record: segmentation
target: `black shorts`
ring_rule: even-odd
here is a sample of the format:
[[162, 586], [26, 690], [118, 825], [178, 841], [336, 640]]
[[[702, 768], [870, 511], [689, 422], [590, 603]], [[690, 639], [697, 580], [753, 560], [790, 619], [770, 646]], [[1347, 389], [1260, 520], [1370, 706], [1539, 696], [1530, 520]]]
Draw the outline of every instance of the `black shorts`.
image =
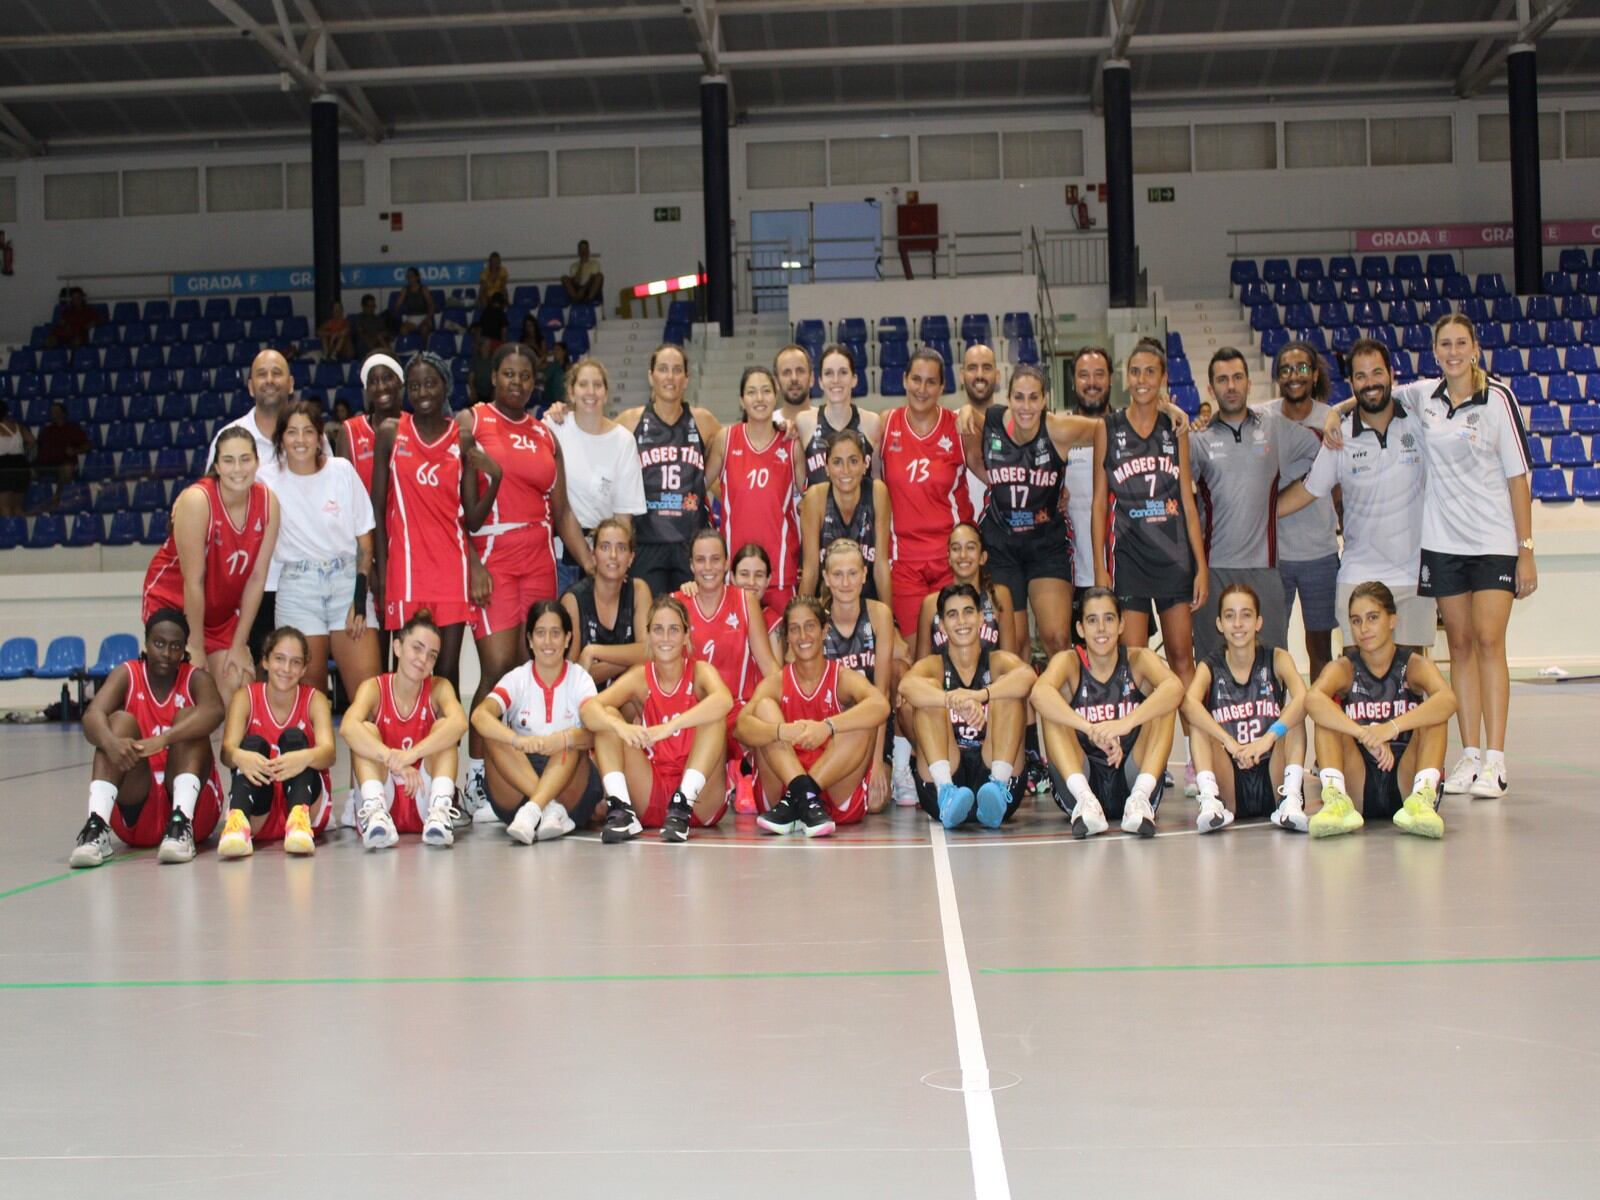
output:
[[1131, 613], [1151, 616], [1153, 608], [1154, 617], [1158, 618], [1160, 614], [1177, 605], [1189, 606], [1193, 594], [1154, 596], [1122, 593], [1119, 589], [1117, 595], [1125, 617]]
[[1500, 590], [1514, 594], [1516, 590], [1515, 575], [1517, 559], [1515, 555], [1462, 555], [1425, 549], [1421, 550], [1418, 595], [1424, 597], [1449, 597], [1477, 591]]
[[1001, 527], [998, 522], [986, 518], [979, 529], [988, 555], [988, 572], [993, 583], [1005, 585], [1009, 590], [1014, 611], [1023, 611], [1027, 606], [1029, 582], [1034, 579], [1056, 579], [1071, 584], [1073, 577], [1073, 552], [1065, 523], [1033, 533], [1014, 534]]
[[[968, 788], [975, 792], [989, 780], [990, 772], [979, 749], [962, 749], [958, 762], [952, 764], [952, 781], [956, 786]], [[940, 819], [938, 800], [938, 784], [916, 777], [919, 801], [926, 814], [935, 821]], [[1007, 782], [1010, 794], [1003, 820], [1010, 820], [1021, 802], [1023, 794], [1023, 778], [1019, 773]], [[977, 821], [975, 805], [965, 824]]]
[[1402, 806], [1403, 801], [1398, 782], [1398, 770], [1411, 738], [1412, 731], [1407, 730], [1388, 744], [1396, 766], [1388, 771], [1382, 770], [1366, 748], [1359, 742], [1355, 743], [1364, 767], [1364, 779], [1362, 813], [1366, 820], [1392, 818]]
[[[1140, 773], [1140, 768], [1131, 755], [1125, 755], [1120, 767], [1111, 767], [1103, 758], [1085, 755], [1085, 773], [1091, 790], [1100, 802], [1106, 818], [1113, 823], [1120, 822], [1126, 802]], [[1054, 799], [1063, 812], [1070, 813], [1076, 802], [1066, 785], [1066, 780], [1052, 763], [1049, 768]], [[1153, 772], [1157, 784], [1151, 798], [1152, 813], [1158, 811], [1164, 792], [1164, 774]]]
[[645, 581], [653, 597], [671, 593], [692, 579], [690, 547], [689, 542], [666, 542], [662, 543], [642, 543], [637, 546], [631, 574], [633, 578]]
[[[587, 781], [580, 800], [567, 811], [579, 830], [588, 828], [598, 807], [604, 799], [599, 771], [591, 761], [588, 767]], [[548, 756], [530, 753], [525, 755], [533, 769], [542, 776], [548, 764]]]
[[1234, 768], [1235, 815], [1239, 819], [1267, 818], [1276, 810], [1278, 797], [1271, 770], [1270, 759], [1266, 759], [1247, 769]]

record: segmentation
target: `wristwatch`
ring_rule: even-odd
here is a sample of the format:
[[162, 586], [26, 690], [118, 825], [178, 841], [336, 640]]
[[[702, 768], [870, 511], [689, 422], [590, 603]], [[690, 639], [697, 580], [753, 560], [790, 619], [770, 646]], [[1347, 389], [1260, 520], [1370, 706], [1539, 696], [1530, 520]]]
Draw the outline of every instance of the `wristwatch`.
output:
[[1520, 540], [1518, 544], [1521, 549], [1531, 552], [1534, 550], [1534, 541], [1532, 537], [1528, 537]]

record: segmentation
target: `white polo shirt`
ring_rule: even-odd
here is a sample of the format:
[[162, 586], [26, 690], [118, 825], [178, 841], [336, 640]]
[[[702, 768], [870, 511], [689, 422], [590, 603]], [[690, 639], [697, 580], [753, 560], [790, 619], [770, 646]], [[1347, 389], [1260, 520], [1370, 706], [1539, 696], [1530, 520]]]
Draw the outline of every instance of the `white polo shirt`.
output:
[[597, 695], [596, 686], [590, 675], [580, 666], [566, 661], [554, 684], [546, 686], [537, 674], [532, 662], [525, 662], [503, 676], [490, 693], [502, 706], [505, 723], [519, 734], [542, 736], [575, 728], [580, 724], [578, 712], [582, 702]]
[[1337, 485], [1343, 491], [1344, 545], [1337, 583], [1350, 586], [1374, 580], [1393, 588], [1415, 588], [1418, 582], [1421, 542], [1421, 514], [1425, 472], [1420, 433], [1415, 420], [1398, 400], [1387, 430], [1382, 433], [1364, 423], [1358, 406], [1341, 423], [1342, 447], [1336, 451], [1324, 446], [1303, 483], [1312, 496], [1328, 497]]
[[1419, 426], [1427, 473], [1422, 509], [1421, 545], [1424, 549], [1466, 556], [1489, 555], [1516, 556], [1518, 548], [1507, 480], [1528, 473], [1530, 464], [1526, 438], [1515, 398], [1504, 384], [1491, 378], [1484, 390], [1452, 409], [1444, 380], [1418, 380], [1395, 389], [1396, 401], [1403, 403]]

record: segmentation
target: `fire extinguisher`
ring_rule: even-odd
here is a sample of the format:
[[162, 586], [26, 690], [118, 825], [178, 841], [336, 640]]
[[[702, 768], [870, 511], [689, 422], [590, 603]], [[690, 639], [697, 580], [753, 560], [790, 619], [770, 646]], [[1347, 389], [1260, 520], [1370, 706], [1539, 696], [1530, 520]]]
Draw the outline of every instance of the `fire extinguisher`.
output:
[[1074, 219], [1077, 228], [1081, 230], [1093, 228], [1095, 224], [1095, 218], [1090, 214], [1088, 205], [1086, 201], [1079, 201], [1075, 207]]
[[14, 246], [4, 234], [0, 231], [0, 274], [10, 276], [14, 274]]

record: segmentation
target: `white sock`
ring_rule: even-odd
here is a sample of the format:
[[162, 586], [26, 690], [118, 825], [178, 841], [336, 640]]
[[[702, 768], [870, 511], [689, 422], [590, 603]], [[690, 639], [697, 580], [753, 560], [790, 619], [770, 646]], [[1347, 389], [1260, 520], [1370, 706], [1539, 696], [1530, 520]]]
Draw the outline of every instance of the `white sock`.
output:
[[898, 735], [893, 739], [892, 748], [892, 765], [894, 770], [909, 769], [912, 752], [912, 747], [909, 739]]
[[1066, 786], [1069, 793], [1078, 803], [1098, 802], [1084, 774], [1080, 773], [1075, 773], [1066, 780]]
[[468, 780], [477, 777], [481, 778], [485, 772], [484, 760], [480, 758], [474, 758], [469, 755], [465, 758], [466, 766], [466, 773]]
[[1331, 785], [1343, 793], [1346, 789], [1346, 783], [1345, 778], [1341, 770], [1333, 768], [1324, 768], [1319, 775], [1320, 780], [1324, 787]]
[[187, 819], [193, 820], [201, 786], [199, 778], [191, 772], [178, 776], [171, 781], [171, 797], [174, 808], [182, 812]]
[[948, 760], [940, 760], [940, 761], [928, 763], [928, 772], [934, 783], [939, 786], [945, 786], [953, 783], [951, 766]]
[[109, 823], [118, 793], [118, 786], [107, 781], [94, 780], [90, 782], [88, 807], [91, 815], [99, 816], [102, 821]]
[[1441, 772], [1436, 769], [1429, 768], [1416, 771], [1413, 781], [1413, 791], [1419, 790], [1424, 786], [1430, 786], [1437, 792], [1441, 777]]
[[606, 796], [615, 797], [631, 805], [625, 773], [618, 771], [605, 774], [602, 779], [603, 792]]
[[991, 763], [991, 776], [997, 783], [1006, 784], [1013, 776], [1013, 766], [1012, 762], [1002, 760]]
[[1148, 803], [1157, 785], [1156, 777], [1148, 773], [1142, 773], [1137, 776], [1129, 797], [1136, 797]]
[[1220, 792], [1220, 787], [1214, 772], [1207, 770], [1197, 772], [1196, 783], [1198, 791], [1204, 795], [1218, 796]]
[[1477, 746], [1465, 746], [1462, 751], [1462, 757], [1476, 763], [1481, 762], [1483, 757], [1482, 752]]
[[455, 787], [453, 779], [440, 777], [431, 780], [430, 797], [430, 805], [440, 803], [450, 804], [454, 799]]
[[691, 805], [698, 797], [706, 782], [706, 777], [699, 771], [691, 768], [684, 771], [678, 790]]
[[362, 805], [369, 801], [375, 801], [387, 810], [386, 797], [386, 789], [384, 783], [379, 780], [368, 780], [360, 785], [360, 800]]
[[1503, 751], [1490, 749], [1486, 753], [1484, 760], [1484, 765], [1486, 772], [1498, 767], [1503, 771], [1505, 763], [1505, 756]]
[[1286, 799], [1303, 803], [1304, 779], [1305, 770], [1303, 765], [1299, 763], [1291, 763], [1285, 767], [1284, 780]]

